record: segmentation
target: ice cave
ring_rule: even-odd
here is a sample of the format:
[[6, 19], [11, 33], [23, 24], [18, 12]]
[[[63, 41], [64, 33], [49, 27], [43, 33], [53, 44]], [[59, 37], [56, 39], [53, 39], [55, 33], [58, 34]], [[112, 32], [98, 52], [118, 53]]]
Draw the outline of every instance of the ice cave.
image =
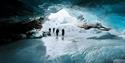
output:
[[15, 0], [11, 1], [9, 0], [5, 0], [0, 2], [1, 9], [0, 12], [0, 63], [125, 63], [125, 11], [124, 7], [125, 3], [125, 0], [72, 0]]

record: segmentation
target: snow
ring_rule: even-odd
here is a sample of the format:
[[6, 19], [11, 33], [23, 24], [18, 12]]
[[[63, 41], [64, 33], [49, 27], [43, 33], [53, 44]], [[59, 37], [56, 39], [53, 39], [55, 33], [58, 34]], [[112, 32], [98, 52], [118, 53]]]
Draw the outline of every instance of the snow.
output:
[[[55, 33], [52, 33], [52, 36], [42, 38], [43, 43], [44, 42], [47, 49], [46, 55], [48, 56], [47, 63], [111, 63], [115, 60], [120, 59], [124, 59], [125, 57], [125, 40], [123, 39], [124, 37], [119, 35], [120, 33], [115, 30], [112, 29], [111, 31], [103, 31], [95, 29], [85, 30], [81, 28], [80, 28], [76, 26], [80, 23], [76, 16], [70, 15], [70, 13], [65, 9], [63, 9], [57, 12], [58, 13], [53, 13], [49, 15], [49, 21], [46, 21], [43, 25], [43, 29], [42, 31], [48, 30], [48, 28], [59, 28], [60, 30], [64, 28], [66, 31], [65, 38], [63, 41], [61, 38], [61, 32], [58, 39], [56, 39]], [[86, 13], [86, 15], [91, 17], [94, 16], [87, 13]], [[94, 21], [93, 23], [97, 21], [93, 19], [92, 20]], [[92, 39], [87, 39], [89, 38], [94, 38]], [[92, 19], [88, 19], [90, 20]], [[75, 24], [76, 23], [78, 24]]]
[[[48, 16], [48, 18], [49, 20], [44, 23], [43, 26], [42, 30], [37, 34], [37, 36], [42, 34], [43, 31], [48, 31], [49, 28], [59, 28], [59, 30], [63, 29], [64, 27], [66, 35], [65, 36], [64, 40], [62, 40], [61, 31], [60, 32], [58, 39], [56, 39], [55, 33], [50, 33], [53, 35], [45, 37], [44, 37], [40, 39], [27, 39], [21, 40], [11, 44], [9, 44], [5, 46], [0, 46], [0, 62], [3, 63], [112, 63], [117, 60], [124, 60], [125, 58], [125, 36], [113, 29], [110, 31], [103, 31], [96, 29], [85, 30], [82, 28], [77, 27], [77, 25], [79, 25], [81, 23], [77, 17], [72, 15], [71, 14], [67, 9], [63, 9], [55, 13], [53, 13]], [[86, 17], [91, 17], [94, 19], [88, 19], [95, 21], [92, 23], [95, 23], [97, 21], [94, 15], [92, 15], [88, 12], [85, 12]], [[93, 39], [87, 39], [90, 38], [93, 37]], [[71, 10], [73, 11], [75, 10]], [[74, 13], [76, 14], [78, 13]], [[76, 9], [75, 11], [76, 12]], [[84, 15], [84, 12], [83, 13]]]

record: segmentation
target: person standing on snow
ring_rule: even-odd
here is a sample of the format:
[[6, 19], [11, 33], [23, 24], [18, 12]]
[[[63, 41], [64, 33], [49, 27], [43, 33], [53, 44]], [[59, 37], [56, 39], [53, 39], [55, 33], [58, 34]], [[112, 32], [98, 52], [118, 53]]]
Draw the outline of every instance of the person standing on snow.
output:
[[59, 30], [59, 29], [56, 29], [56, 37], [58, 40]]
[[62, 29], [62, 40], [64, 40], [65, 31], [66, 30]]
[[49, 28], [48, 36], [51, 36], [51, 28]]
[[55, 28], [53, 28], [53, 34], [55, 32]]

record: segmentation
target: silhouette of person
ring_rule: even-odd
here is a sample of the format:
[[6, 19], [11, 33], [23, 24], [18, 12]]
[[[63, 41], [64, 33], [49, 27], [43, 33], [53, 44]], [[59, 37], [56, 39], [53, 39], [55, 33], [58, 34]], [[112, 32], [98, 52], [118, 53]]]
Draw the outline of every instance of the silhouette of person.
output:
[[59, 30], [59, 29], [56, 29], [56, 37], [58, 40]]
[[53, 28], [53, 34], [55, 32], [55, 28]]
[[49, 28], [49, 31], [48, 36], [51, 36], [51, 28]]
[[64, 40], [65, 31], [66, 30], [62, 29], [62, 40]]

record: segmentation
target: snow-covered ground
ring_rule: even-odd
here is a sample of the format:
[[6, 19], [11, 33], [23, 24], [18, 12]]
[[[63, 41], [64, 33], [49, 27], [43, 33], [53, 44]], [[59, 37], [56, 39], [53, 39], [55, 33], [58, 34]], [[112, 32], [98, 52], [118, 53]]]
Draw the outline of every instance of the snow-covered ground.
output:
[[[118, 59], [125, 59], [125, 40], [122, 38], [124, 37], [119, 35], [121, 34], [114, 30], [108, 31], [103, 31], [95, 29], [85, 30], [76, 26], [80, 24], [80, 23], [78, 19], [75, 17], [70, 15], [67, 11], [68, 10], [63, 9], [59, 11], [60, 12], [50, 14], [48, 17], [49, 20], [44, 23], [42, 31], [47, 31], [50, 27], [51, 29], [53, 28], [60, 29], [60, 35], [58, 39], [56, 39], [55, 33], [52, 33], [52, 36], [42, 38], [43, 43], [44, 42], [47, 49], [46, 56], [47, 54], [47, 63], [114, 63], [112, 62]], [[65, 38], [63, 41], [61, 38], [61, 29], [65, 28]], [[98, 21], [94, 19], [96, 17], [87, 13], [86, 13], [89, 19], [95, 21]], [[91, 17], [95, 17], [93, 18], [91, 19]]]

